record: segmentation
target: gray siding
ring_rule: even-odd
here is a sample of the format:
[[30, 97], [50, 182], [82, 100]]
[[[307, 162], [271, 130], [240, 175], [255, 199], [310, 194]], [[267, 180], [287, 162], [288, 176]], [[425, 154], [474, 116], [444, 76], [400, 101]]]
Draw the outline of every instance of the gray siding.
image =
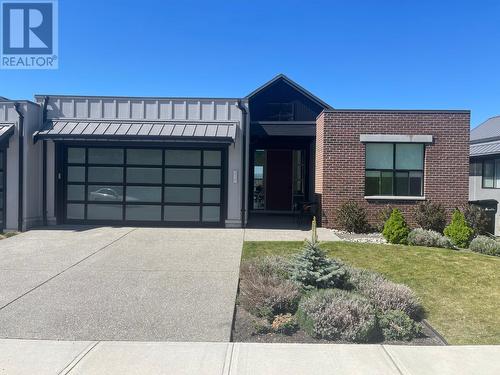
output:
[[[165, 121], [172, 120], [203, 121], [241, 121], [241, 113], [236, 105], [237, 99], [179, 99], [157, 98], [114, 98], [55, 96], [51, 96], [47, 109], [47, 118], [104, 119]], [[37, 94], [36, 99], [39, 104], [43, 101], [44, 96]]]
[[[32, 140], [32, 136], [35, 131], [39, 129], [40, 123], [40, 107], [33, 103], [28, 101], [19, 101], [20, 109], [24, 116], [24, 174], [23, 209], [23, 229], [25, 230], [42, 223], [42, 155], [41, 144], [33, 144]], [[18, 194], [19, 172], [19, 117], [15, 110], [13, 101], [0, 102], [0, 122], [10, 122], [15, 124], [15, 129], [14, 133], [9, 140], [9, 146], [7, 150], [7, 181], [6, 192], [7, 196], [6, 213], [6, 230], [17, 230], [18, 222]]]

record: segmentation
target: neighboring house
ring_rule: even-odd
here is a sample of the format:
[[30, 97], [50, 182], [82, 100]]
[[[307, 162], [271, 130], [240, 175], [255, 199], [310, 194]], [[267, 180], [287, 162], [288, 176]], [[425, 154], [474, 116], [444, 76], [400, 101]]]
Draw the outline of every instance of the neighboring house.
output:
[[[5, 229], [26, 229], [39, 224], [155, 225], [162, 226], [244, 226], [249, 218], [260, 218], [259, 214], [296, 213], [304, 207], [317, 207], [323, 226], [334, 227], [336, 211], [344, 201], [353, 200], [367, 208], [369, 222], [377, 223], [380, 210], [388, 205], [401, 208], [411, 223], [411, 212], [416, 203], [426, 199], [442, 203], [449, 210], [468, 201], [468, 163], [469, 111], [420, 111], [336, 110], [285, 76], [279, 75], [244, 98], [162, 98], [35, 95], [36, 103], [19, 102], [18, 108], [24, 117], [23, 139], [19, 135], [21, 118], [10, 101], [0, 101], [0, 121], [5, 122], [4, 149], [7, 156], [7, 209], [1, 211], [7, 218]], [[24, 146], [23, 179], [17, 177], [20, 138]], [[17, 200], [17, 192], [22, 190], [24, 199]]]
[[500, 219], [496, 204], [500, 201], [500, 115], [489, 119], [478, 126], [471, 130], [470, 139], [470, 169], [469, 200], [485, 208], [490, 213], [491, 221], [491, 226], [490, 231], [496, 235], [500, 235]]
[[[40, 224], [43, 207], [42, 202], [43, 188], [42, 190], [43, 170], [41, 148], [33, 143], [31, 137], [24, 135], [33, 133], [40, 128], [41, 120], [41, 113], [40, 108], [37, 104], [26, 100], [12, 101], [2, 97], [0, 101], [0, 230], [4, 229], [21, 230]], [[23, 163], [18, 162], [23, 159]], [[22, 215], [17, 214], [22, 211]]]

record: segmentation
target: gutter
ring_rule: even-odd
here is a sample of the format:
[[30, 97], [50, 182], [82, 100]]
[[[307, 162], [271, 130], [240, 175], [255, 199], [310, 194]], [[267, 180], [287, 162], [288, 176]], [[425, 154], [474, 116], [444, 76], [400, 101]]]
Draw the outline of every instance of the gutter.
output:
[[17, 113], [19, 117], [19, 122], [18, 155], [18, 163], [19, 167], [18, 169], [19, 173], [18, 190], [18, 231], [21, 232], [23, 228], [23, 210], [24, 172], [24, 116], [19, 108], [19, 103], [14, 103], [14, 108]]
[[246, 227], [245, 217], [246, 215], [246, 183], [246, 138], [246, 117], [248, 113], [246, 109], [242, 104], [241, 99], [238, 99], [237, 104], [238, 107], [242, 113], [242, 166], [241, 171], [242, 169], [241, 178], [242, 185], [241, 192], [241, 226], [242, 228]]
[[[43, 139], [42, 144], [42, 164], [43, 162], [42, 171], [43, 169], [42, 176], [42, 189], [43, 193], [42, 202], [42, 211], [43, 209], [42, 215], [43, 225], [47, 226], [48, 222], [47, 215], [47, 141]], [[47, 119], [47, 107], [49, 99], [47, 95], [44, 99], [42, 106], [42, 125], [43, 127]]]

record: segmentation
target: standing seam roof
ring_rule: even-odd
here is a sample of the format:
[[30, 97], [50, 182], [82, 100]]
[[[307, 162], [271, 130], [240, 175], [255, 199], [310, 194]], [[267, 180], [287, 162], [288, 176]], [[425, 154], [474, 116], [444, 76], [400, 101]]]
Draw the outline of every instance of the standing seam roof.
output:
[[45, 125], [44, 129], [35, 133], [34, 136], [35, 141], [39, 139], [83, 139], [87, 138], [96, 139], [108, 139], [119, 138], [121, 139], [134, 138], [134, 140], [147, 139], [177, 138], [188, 139], [226, 141], [235, 142], [237, 122], [185, 122], [179, 121], [157, 122], [138, 122], [134, 123], [126, 122], [76, 121], [60, 120], [56, 119], [48, 121]]

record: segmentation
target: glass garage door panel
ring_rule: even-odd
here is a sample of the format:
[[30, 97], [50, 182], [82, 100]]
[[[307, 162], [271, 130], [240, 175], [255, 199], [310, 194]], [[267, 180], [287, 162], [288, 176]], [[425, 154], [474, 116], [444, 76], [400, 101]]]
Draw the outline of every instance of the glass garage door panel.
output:
[[92, 220], [122, 220], [122, 215], [123, 207], [122, 205], [104, 204], [87, 204], [87, 219]]
[[126, 220], [133, 221], [161, 221], [161, 206], [153, 205], [126, 205]]
[[221, 150], [144, 148], [67, 146], [66, 150], [65, 169], [65, 216], [67, 220], [90, 222], [142, 222], [210, 224], [220, 223], [222, 217], [221, 208], [223, 200], [223, 156]]
[[99, 201], [113, 202], [117, 203], [123, 201], [123, 186], [107, 185], [88, 185], [87, 187], [88, 195], [87, 200], [92, 202]]
[[164, 219], [165, 221], [186, 222], [198, 222], [200, 218], [200, 206], [168, 206], [168, 204], [165, 208]]

